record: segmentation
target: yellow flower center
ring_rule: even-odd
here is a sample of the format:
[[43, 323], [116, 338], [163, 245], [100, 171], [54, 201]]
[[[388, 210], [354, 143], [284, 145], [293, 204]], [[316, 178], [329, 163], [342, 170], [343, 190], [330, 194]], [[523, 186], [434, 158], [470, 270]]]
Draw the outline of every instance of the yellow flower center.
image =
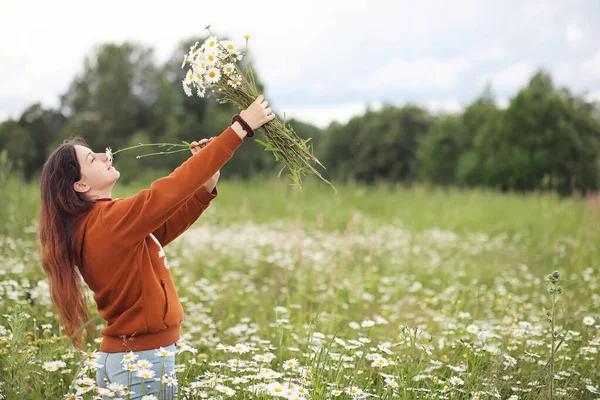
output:
[[276, 393], [282, 392], [282, 389], [278, 387], [276, 387], [275, 389], [274, 387], [274, 392], [278, 392]]
[[244, 37], [245, 39], [249, 39], [250, 37], [250, 35], [245, 35]]
[[215, 47], [213, 46], [217, 43], [215, 41], [211, 41], [209, 44], [209, 47]]
[[[214, 71], [210, 71], [212, 72], [209, 72], [209, 76], [212, 78], [213, 78], [217, 75], [216, 74]], [[237, 365], [237, 362], [236, 363]]]
[[227, 48], [231, 50], [235, 49], [234, 48], [233, 44], [228, 44]]

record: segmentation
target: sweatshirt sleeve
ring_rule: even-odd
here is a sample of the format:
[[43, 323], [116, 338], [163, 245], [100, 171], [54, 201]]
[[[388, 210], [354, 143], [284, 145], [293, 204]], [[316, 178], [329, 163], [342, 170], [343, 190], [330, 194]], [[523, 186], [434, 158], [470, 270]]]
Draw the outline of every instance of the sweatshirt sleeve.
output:
[[100, 218], [109, 234], [114, 235], [123, 246], [130, 246], [142, 240], [151, 233], [158, 229], [230, 159], [235, 151], [241, 145], [242, 140], [230, 126], [199, 152], [191, 156], [170, 174], [153, 182], [150, 187], [131, 197], [113, 201], [103, 206], [100, 212]]
[[216, 187], [210, 193], [202, 186], [163, 224], [158, 229], [152, 233], [162, 245], [164, 247], [185, 232], [202, 214], [209, 206], [211, 201], [219, 194]]

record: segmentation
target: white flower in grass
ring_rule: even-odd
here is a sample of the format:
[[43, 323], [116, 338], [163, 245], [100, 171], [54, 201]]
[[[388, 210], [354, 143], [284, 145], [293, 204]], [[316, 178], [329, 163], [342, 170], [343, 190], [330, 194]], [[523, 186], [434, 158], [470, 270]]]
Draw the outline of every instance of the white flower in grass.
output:
[[466, 331], [469, 333], [475, 334], [478, 333], [479, 329], [476, 325], [470, 324], [472, 325], [467, 326]]
[[138, 368], [136, 364], [130, 363], [132, 364], [125, 364], [123, 368], [124, 370], [132, 372], [138, 370]]
[[590, 316], [586, 316], [583, 320], [584, 325], [589, 326], [593, 326], [595, 324], [595, 320], [594, 318]]
[[595, 394], [600, 394], [600, 392], [596, 386], [588, 385], [586, 385], [586, 389], [592, 393]]
[[358, 322], [353, 321], [348, 324], [351, 329], [358, 330], [360, 329], [360, 324], [356, 323]]
[[80, 385], [87, 386], [92, 386], [96, 384], [96, 380], [93, 379], [88, 377], [86, 377], [78, 380], [78, 382]]
[[129, 353], [125, 354], [122, 358], [121, 363], [132, 363], [138, 360], [138, 355], [130, 351]]
[[374, 367], [376, 367], [383, 368], [391, 364], [390, 363], [387, 359], [386, 359], [382, 357], [378, 357], [372, 362], [371, 366]]
[[215, 388], [215, 390], [228, 396], [233, 396], [236, 392], [236, 391], [226, 386], [222, 385], [217, 385]]
[[449, 380], [452, 385], [457, 386], [457, 385], [459, 386], [464, 384], [464, 382], [461, 378], [454, 376], [449, 379], [451, 380]]
[[228, 81], [228, 85], [234, 88], [236, 88], [240, 86], [241, 84], [241, 76], [237, 75], [233, 75]]
[[45, 362], [43, 365], [43, 369], [47, 371], [52, 372], [57, 371], [59, 368], [56, 362], [54, 361], [50, 362]]
[[362, 327], [371, 327], [375, 325], [375, 322], [367, 319], [367, 320], [362, 321], [361, 326]]
[[83, 396], [82, 398], [79, 394], [70, 393], [70, 394], [65, 395], [65, 400], [83, 400]]
[[221, 76], [221, 71], [217, 68], [213, 67], [208, 70], [208, 71], [205, 76], [206, 81], [209, 83], [213, 84], [218, 82]]
[[385, 382], [387, 386], [393, 389], [395, 389], [399, 387], [399, 384], [397, 383], [395, 379], [388, 377], [389, 378], [385, 378]]
[[115, 394], [113, 392], [106, 388], [102, 388], [98, 387], [97, 390], [98, 394], [102, 396], [111, 398], [115, 397]]
[[116, 383], [109, 383], [111, 384], [107, 385], [107, 388], [113, 392], [116, 393], [122, 392], [124, 390], [124, 386], [122, 384]]
[[163, 384], [167, 385], [169, 387], [173, 386], [178, 384], [176, 377], [172, 376], [164, 375], [162, 380]]
[[[235, 71], [235, 65], [232, 63], [228, 63], [224, 65], [223, 66], [223, 71], [226, 75], [231, 76]], [[278, 308], [281, 309], [285, 310], [286, 311], [281, 311], [279, 312], [287, 313], [287, 311], [285, 308], [281, 307], [276, 307], [275, 309], [276, 313]]]
[[250, 351], [250, 347], [244, 344], [239, 344], [239, 343], [232, 347], [231, 346], [230, 351], [234, 353], [237, 353], [242, 354]]
[[331, 394], [335, 397], [340, 396], [343, 392], [339, 390], [332, 390]]
[[161, 347], [155, 352], [155, 356], [160, 357], [165, 357], [174, 355], [174, 352], [165, 350], [165, 349]]
[[149, 369], [147, 369], [143, 368], [138, 371], [136, 375], [137, 377], [145, 379], [150, 379], [154, 377], [155, 376], [155, 372]]
[[288, 369], [297, 367], [299, 364], [298, 360], [294, 358], [284, 362], [283, 366], [284, 370], [288, 370]]
[[359, 387], [353, 386], [345, 389], [345, 393], [351, 396], [358, 397], [363, 395], [363, 391]]
[[267, 392], [274, 396], [283, 397], [284, 391], [285, 390], [283, 386], [278, 382], [272, 382], [267, 385]]
[[144, 359], [143, 360], [139, 360], [137, 363], [137, 366], [142, 369], [148, 369], [152, 368], [153, 364], [149, 361]]
[[156, 396], [152, 395], [146, 395], [142, 397], [141, 400], [158, 400], [158, 398]]

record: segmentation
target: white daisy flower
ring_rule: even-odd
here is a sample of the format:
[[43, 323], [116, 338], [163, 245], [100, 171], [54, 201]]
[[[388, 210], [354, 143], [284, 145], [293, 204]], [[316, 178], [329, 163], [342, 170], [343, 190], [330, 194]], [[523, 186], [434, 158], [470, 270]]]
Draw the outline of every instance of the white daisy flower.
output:
[[92, 386], [96, 384], [96, 380], [88, 377], [86, 377], [78, 380], [78, 383], [84, 386]]
[[[223, 71], [226, 75], [231, 76], [235, 71], [235, 65], [232, 63], [228, 63], [223, 66]], [[285, 310], [286, 311], [280, 311], [283, 313], [287, 313], [287, 311], [284, 307], [278, 307]], [[276, 309], [276, 313], [278, 308], [277, 306]]]
[[332, 390], [331, 394], [336, 397], [341, 395], [343, 392], [339, 390]]
[[110, 390], [115, 393], [116, 393], [120, 392], [124, 390], [124, 386], [122, 384], [116, 383], [111, 383], [106, 387]]
[[476, 325], [470, 324], [472, 325], [467, 326], [466, 331], [470, 333], [474, 334], [478, 333], [479, 329]]
[[450, 383], [455, 386], [459, 385], [459, 386], [464, 384], [464, 381], [458, 377], [454, 376], [449, 379]]
[[373, 367], [377, 367], [382, 368], [387, 366], [390, 365], [390, 362], [386, 359], [382, 357], [378, 357], [372, 362], [371, 366]]
[[594, 318], [590, 316], [586, 316], [583, 320], [584, 325], [589, 326], [593, 326], [595, 324], [595, 320]]
[[226, 41], [221, 41], [220, 44], [228, 53], [232, 53], [236, 51], [237, 49], [234, 43], [230, 40], [224, 40]]
[[231, 86], [231, 87], [236, 88], [241, 85], [241, 76], [237, 75], [235, 75], [230, 78], [227, 83]]
[[213, 67], [208, 70], [208, 71], [205, 76], [206, 81], [209, 83], [213, 84], [218, 82], [221, 76], [221, 71], [217, 68]]
[[237, 353], [242, 354], [250, 351], [250, 347], [244, 344], [236, 344], [235, 346], [230, 348], [230, 351], [234, 353]]
[[152, 395], [145, 395], [140, 399], [143, 400], [158, 400], [158, 398], [156, 396]]
[[173, 386], [178, 384], [177, 378], [173, 376], [169, 376], [165, 375], [166, 376], [163, 376], [162, 382], [165, 384], [169, 387]]
[[345, 393], [352, 396], [358, 397], [363, 395], [363, 391], [359, 387], [353, 386], [345, 389]]
[[205, 51], [216, 51], [218, 48], [218, 39], [215, 37], [210, 37], [203, 43], [202, 48]]
[[98, 394], [102, 396], [111, 398], [115, 396], [115, 395], [113, 392], [106, 388], [102, 388], [98, 387], [97, 390]]
[[137, 366], [143, 369], [148, 369], [152, 367], [153, 365], [150, 361], [143, 359], [145, 360], [140, 360], [137, 362]]
[[395, 389], [399, 387], [399, 384], [394, 380], [396, 379], [390, 378], [385, 378], [385, 382], [387, 386], [393, 389]]
[[[139, 356], [130, 351], [129, 353], [125, 354], [122, 358], [121, 363], [131, 363], [137, 361], [138, 357]], [[109, 150], [111, 149], [109, 148], [108, 148]]]
[[228, 55], [229, 58], [236, 62], [240, 62], [243, 59], [244, 55], [238, 50], [233, 52]]
[[145, 368], [139, 370], [136, 375], [137, 377], [145, 379], [150, 379], [154, 377], [155, 376], [155, 372], [149, 369], [145, 369]]
[[170, 356], [174, 355], [174, 352], [170, 351], [167, 351], [161, 347], [155, 352], [155, 356], [159, 357], [163, 357]]
[[370, 320], [365, 320], [361, 322], [361, 327], [371, 327], [375, 325], [374, 321]]
[[298, 360], [294, 358], [284, 362], [283, 367], [286, 370], [297, 367], [299, 364]]
[[192, 95], [192, 90], [191, 88], [186, 81], [187, 80], [183, 80], [182, 82], [182, 86], [186, 95], [189, 97]]
[[125, 364], [123, 368], [124, 370], [131, 371], [137, 371], [138, 369], [137, 365], [133, 364]]
[[52, 372], [58, 370], [58, 364], [57, 366], [56, 362], [53, 361], [51, 362], [45, 362], [43, 365], [44, 370]]
[[205, 56], [205, 61], [208, 66], [213, 66], [219, 62], [219, 58], [217, 53], [210, 53]]
[[65, 400], [81, 400], [83, 399], [79, 394], [75, 394], [71, 393], [66, 395], [65, 396]]

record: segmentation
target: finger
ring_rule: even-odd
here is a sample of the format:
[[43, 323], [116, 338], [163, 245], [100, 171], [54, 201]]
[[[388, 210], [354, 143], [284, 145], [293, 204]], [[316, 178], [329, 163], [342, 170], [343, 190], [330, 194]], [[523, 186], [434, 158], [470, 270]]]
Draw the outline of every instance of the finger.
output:
[[266, 108], [268, 105], [268, 101], [265, 100], [261, 105], [264, 107], [262, 108]]
[[272, 112], [271, 108], [267, 108], [266, 110], [265, 108], [265, 113], [267, 116], [271, 114]]
[[260, 94], [262, 95], [259, 95], [255, 101], [255, 103], [259, 103], [260, 104], [264, 99], [264, 95]]

